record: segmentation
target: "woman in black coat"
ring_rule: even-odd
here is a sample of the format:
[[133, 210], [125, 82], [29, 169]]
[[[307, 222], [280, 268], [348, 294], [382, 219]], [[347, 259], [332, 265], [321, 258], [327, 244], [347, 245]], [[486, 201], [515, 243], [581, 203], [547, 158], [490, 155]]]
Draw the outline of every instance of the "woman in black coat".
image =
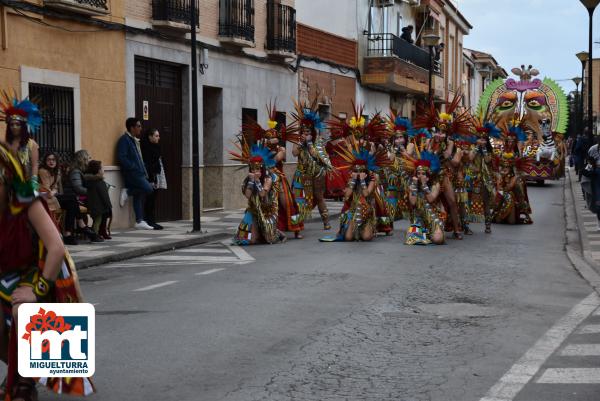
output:
[[166, 182], [161, 157], [161, 152], [159, 143], [160, 139], [160, 134], [158, 130], [154, 128], [147, 131], [143, 136], [140, 143], [141, 147], [142, 155], [148, 175], [148, 180], [154, 189], [152, 193], [147, 196], [145, 201], [144, 210], [145, 221], [156, 230], [161, 230], [164, 228], [156, 222], [155, 213], [155, 208], [157, 189], [166, 189]]

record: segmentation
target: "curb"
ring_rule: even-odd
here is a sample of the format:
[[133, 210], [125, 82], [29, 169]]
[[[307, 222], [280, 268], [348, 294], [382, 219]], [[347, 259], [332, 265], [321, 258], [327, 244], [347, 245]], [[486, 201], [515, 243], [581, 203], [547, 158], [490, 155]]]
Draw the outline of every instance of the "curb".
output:
[[[565, 231], [565, 250], [568, 258], [574, 268], [590, 285], [600, 295], [600, 276], [594, 266], [596, 265], [585, 252], [584, 241], [581, 232], [579, 223], [581, 220], [574, 200], [575, 196], [570, 174], [566, 174], [566, 176], [563, 187], [563, 197], [565, 209], [564, 214], [566, 224]], [[567, 184], [570, 189], [567, 188]]]
[[[232, 238], [233, 233], [224, 231], [218, 231], [210, 234], [191, 235], [191, 238], [182, 240], [174, 241], [156, 245], [152, 245], [144, 248], [131, 249], [117, 254], [81, 259], [75, 262], [76, 268], [79, 270], [108, 263], [121, 261], [168, 251], [176, 249], [188, 247], [205, 243], [223, 240], [228, 238]], [[314, 223], [321, 222], [321, 217], [318, 216], [305, 220], [305, 223]], [[334, 213], [329, 216], [331, 220], [337, 219], [341, 213]]]
[[135, 249], [128, 250], [118, 254], [95, 257], [79, 260], [75, 262], [76, 268], [80, 270], [107, 263], [120, 261], [167, 251], [221, 240], [231, 237], [231, 233], [221, 231], [208, 234], [195, 235], [188, 239], [181, 240]]

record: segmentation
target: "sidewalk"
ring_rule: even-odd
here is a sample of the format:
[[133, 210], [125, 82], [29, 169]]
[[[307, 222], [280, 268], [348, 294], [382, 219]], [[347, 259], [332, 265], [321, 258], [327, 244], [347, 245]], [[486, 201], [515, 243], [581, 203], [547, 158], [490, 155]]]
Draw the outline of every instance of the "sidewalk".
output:
[[[117, 230], [112, 232], [112, 239], [99, 243], [92, 243], [82, 240], [79, 245], [67, 247], [78, 269], [82, 269], [111, 262], [119, 261], [179, 248], [187, 247], [204, 243], [222, 240], [233, 236], [243, 216], [244, 209], [217, 211], [206, 212], [201, 215], [201, 233], [191, 233], [192, 227], [192, 220], [184, 220], [161, 223], [165, 230], [137, 230], [133, 229]], [[328, 208], [331, 216], [332, 226], [336, 226], [336, 219], [339, 215], [342, 206], [342, 202], [328, 202]], [[308, 222], [321, 221], [315, 208], [313, 216]]]
[[[594, 268], [597, 273], [600, 273], [600, 232], [598, 229], [598, 221], [596, 215], [588, 210], [584, 199], [580, 184], [577, 179], [574, 169], [570, 169], [566, 171], [565, 184], [565, 204], [568, 224], [569, 222], [569, 216], [573, 213], [575, 227], [571, 227], [579, 233], [579, 244], [575, 244], [577, 249], [580, 254], [590, 266]], [[567, 227], [568, 232], [570, 227]]]

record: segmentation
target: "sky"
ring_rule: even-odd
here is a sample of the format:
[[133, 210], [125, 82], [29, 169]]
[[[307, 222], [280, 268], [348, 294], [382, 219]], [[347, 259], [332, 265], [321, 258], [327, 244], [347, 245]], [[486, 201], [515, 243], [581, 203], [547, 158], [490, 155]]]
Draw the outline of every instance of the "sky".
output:
[[[568, 92], [575, 89], [575, 85], [570, 79], [581, 75], [581, 63], [574, 55], [581, 51], [588, 51], [588, 11], [579, 0], [452, 0], [474, 28], [464, 39], [464, 47], [492, 54], [501, 66], [510, 74], [510, 70], [523, 64], [532, 66], [540, 71], [540, 76], [554, 78]], [[600, 5], [594, 14], [593, 33], [594, 41], [600, 41]], [[600, 44], [593, 44], [593, 58], [600, 58]]]

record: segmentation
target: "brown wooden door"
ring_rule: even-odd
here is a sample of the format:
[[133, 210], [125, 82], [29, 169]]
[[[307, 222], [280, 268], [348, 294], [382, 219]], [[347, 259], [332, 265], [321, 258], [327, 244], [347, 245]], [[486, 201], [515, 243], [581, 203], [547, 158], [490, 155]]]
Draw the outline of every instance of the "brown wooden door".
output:
[[[163, 164], [165, 169], [168, 189], [158, 191], [155, 214], [158, 221], [179, 220], [182, 215], [182, 181], [181, 177], [182, 159], [182, 140], [181, 123], [182, 119], [181, 80], [181, 67], [176, 65], [143, 58], [135, 58], [135, 82], [136, 116], [142, 120], [144, 130], [155, 128], [159, 130], [161, 139], [160, 141]], [[144, 105], [147, 101], [147, 116], [144, 115]]]

